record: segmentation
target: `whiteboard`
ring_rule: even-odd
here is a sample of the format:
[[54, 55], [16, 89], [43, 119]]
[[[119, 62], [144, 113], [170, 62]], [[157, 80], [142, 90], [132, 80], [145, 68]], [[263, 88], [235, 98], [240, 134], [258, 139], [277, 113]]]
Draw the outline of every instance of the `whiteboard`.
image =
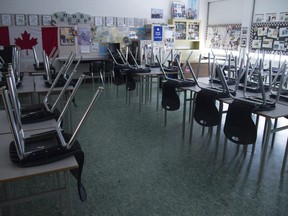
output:
[[234, 24], [243, 22], [242, 21], [242, 20], [243, 0], [221, 0], [219, 1], [209, 2], [208, 5], [208, 25], [226, 24], [230, 24], [232, 23]]
[[255, 0], [255, 3], [254, 14], [261, 13], [266, 13], [277, 12], [275, 13], [284, 12], [288, 12], [288, 1], [286, 0]]

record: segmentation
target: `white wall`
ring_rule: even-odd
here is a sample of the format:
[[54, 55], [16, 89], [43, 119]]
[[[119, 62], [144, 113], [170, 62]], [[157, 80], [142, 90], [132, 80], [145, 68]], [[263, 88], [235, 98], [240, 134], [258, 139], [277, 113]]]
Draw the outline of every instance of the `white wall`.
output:
[[288, 10], [288, 1], [286, 0], [255, 0], [255, 9], [254, 9], [256, 14], [259, 13], [266, 13], [277, 12], [275, 13], [283, 12], [287, 12]]
[[220, 1], [217, 1], [209, 2], [209, 6], [208, 23], [209, 25], [226, 24], [241, 23], [242, 21], [242, 13], [241, 13], [243, 9], [243, 1], [235, 0], [224, 0]]
[[[55, 12], [65, 11], [68, 13], [75, 13], [79, 12], [93, 16], [104, 16], [123, 17], [144, 18], [148, 18], [148, 23], [159, 22], [167, 22], [167, 20], [171, 15], [171, 4], [173, 0], [144, 0], [140, 1], [134, 0], [0, 0], [0, 13], [9, 13], [14, 14], [18, 13], [29, 14], [52, 14]], [[151, 20], [151, 8], [159, 9], [163, 9], [163, 20], [155, 19]], [[187, 2], [187, 0], [181, 2]]]

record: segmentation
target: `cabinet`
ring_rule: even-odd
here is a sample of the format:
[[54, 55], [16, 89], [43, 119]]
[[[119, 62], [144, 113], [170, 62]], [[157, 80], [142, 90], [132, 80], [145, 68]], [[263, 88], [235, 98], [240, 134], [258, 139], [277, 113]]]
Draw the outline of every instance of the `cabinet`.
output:
[[200, 47], [199, 33], [200, 31], [200, 20], [196, 20], [178, 19], [169, 19], [167, 23], [175, 25], [175, 43], [174, 47], [177, 51], [177, 49], [188, 50], [198, 50]]

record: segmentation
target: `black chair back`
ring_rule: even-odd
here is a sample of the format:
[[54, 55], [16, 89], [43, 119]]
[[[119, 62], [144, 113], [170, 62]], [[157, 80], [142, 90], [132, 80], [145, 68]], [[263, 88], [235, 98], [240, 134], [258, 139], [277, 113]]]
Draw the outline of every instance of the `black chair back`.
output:
[[225, 122], [224, 129], [224, 133], [227, 138], [231, 141], [237, 144], [244, 144], [242, 145], [254, 144], [256, 140], [257, 136], [257, 128], [252, 118], [252, 112], [255, 108], [255, 105], [250, 103], [245, 102], [238, 100], [234, 100], [229, 106]]
[[218, 93], [213, 91], [208, 90], [203, 88], [197, 94], [196, 100], [195, 103], [194, 118], [197, 123], [203, 126], [207, 126], [209, 127], [218, 125], [220, 121], [220, 113], [216, 106], [215, 101], [217, 97]]
[[167, 80], [167, 81], [163, 83], [162, 90], [162, 100], [161, 104], [164, 109], [170, 111], [174, 111], [179, 109], [180, 105], [180, 100], [178, 95], [176, 91], [176, 86], [174, 81], [172, 80]]

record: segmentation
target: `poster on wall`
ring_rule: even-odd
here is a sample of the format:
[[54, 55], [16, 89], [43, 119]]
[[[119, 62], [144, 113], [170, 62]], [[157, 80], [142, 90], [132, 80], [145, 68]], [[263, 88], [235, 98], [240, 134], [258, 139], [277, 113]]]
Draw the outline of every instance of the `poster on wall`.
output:
[[288, 54], [288, 22], [263, 22], [261, 23], [253, 23], [251, 27], [250, 44], [250, 49], [251, 51], [260, 50], [267, 52], [265, 53], [270, 53], [274, 51], [281, 51], [282, 54]]
[[151, 18], [154, 19], [152, 18], [157, 19], [163, 19], [163, 9], [158, 9], [152, 8], [151, 11]]
[[78, 28], [78, 44], [81, 45], [90, 45], [91, 43], [91, 32], [89, 28]]
[[181, 2], [172, 2], [172, 18], [186, 18], [185, 3]]
[[168, 26], [164, 26], [164, 43], [166, 48], [169, 49], [173, 49], [175, 40], [175, 26], [173, 25], [166, 25]]
[[153, 41], [162, 41], [163, 37], [162, 32], [162, 26], [154, 26], [153, 29]]
[[230, 50], [238, 50], [240, 44], [241, 28], [241, 24], [225, 24], [221, 25], [211, 25], [207, 26], [206, 41], [206, 47], [209, 48], [221, 49]]
[[279, 21], [283, 21], [288, 22], [288, 12], [280, 12], [279, 15]]
[[186, 17], [188, 19], [198, 19], [198, 0], [187, 0], [187, 7], [186, 12], [187, 10]]
[[75, 45], [75, 41], [74, 32], [75, 32], [74, 28], [70, 27], [61, 27], [60, 30], [60, 44], [63, 46], [73, 46]]

